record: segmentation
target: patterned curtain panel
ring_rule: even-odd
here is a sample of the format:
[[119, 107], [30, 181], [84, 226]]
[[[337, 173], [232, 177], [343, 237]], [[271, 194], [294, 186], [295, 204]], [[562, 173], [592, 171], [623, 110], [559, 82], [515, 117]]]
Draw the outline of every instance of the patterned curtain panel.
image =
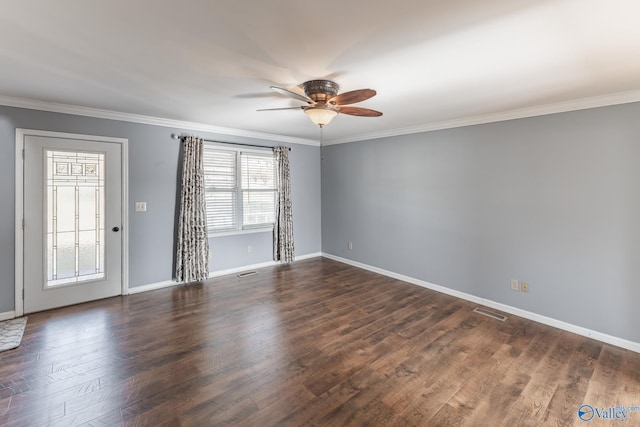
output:
[[183, 162], [180, 204], [176, 256], [176, 277], [178, 281], [185, 282], [201, 281], [208, 278], [208, 254], [209, 250], [206, 217], [205, 186], [203, 160], [203, 139], [194, 137], [186, 137], [183, 142], [184, 157]]
[[273, 260], [289, 263], [294, 261], [295, 252], [294, 245], [291, 194], [289, 161], [288, 156], [289, 149], [283, 146], [274, 148], [274, 154], [276, 166], [277, 195], [273, 241], [274, 245], [273, 250]]

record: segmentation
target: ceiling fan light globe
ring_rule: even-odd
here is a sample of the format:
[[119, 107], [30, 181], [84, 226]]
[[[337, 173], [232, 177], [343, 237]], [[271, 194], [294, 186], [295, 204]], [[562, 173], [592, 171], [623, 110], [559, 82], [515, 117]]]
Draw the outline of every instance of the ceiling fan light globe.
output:
[[311, 120], [315, 124], [321, 127], [330, 123], [333, 118], [337, 116], [338, 112], [335, 110], [328, 108], [317, 107], [305, 109], [305, 113]]

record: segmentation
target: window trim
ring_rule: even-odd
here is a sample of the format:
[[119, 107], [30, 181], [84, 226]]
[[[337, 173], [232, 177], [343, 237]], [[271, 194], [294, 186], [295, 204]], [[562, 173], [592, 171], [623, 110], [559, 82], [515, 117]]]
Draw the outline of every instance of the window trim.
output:
[[[241, 184], [242, 179], [241, 156], [242, 153], [251, 153], [266, 156], [273, 153], [272, 147], [265, 147], [262, 149], [255, 147], [228, 146], [222, 143], [210, 142], [205, 141], [205, 152], [207, 148], [215, 150], [234, 152], [236, 153], [236, 192], [238, 211], [238, 218], [239, 220], [237, 229], [229, 229], [218, 231], [210, 231], [207, 224], [207, 234], [209, 238], [246, 234], [273, 232], [274, 224], [263, 224], [252, 226], [243, 227], [242, 223], [242, 219], [244, 211], [243, 201], [243, 193], [248, 190], [242, 189]], [[272, 190], [261, 190], [264, 191], [275, 191], [276, 197], [278, 192], [277, 187]], [[274, 165], [274, 175], [275, 173], [275, 163]], [[254, 191], [261, 191], [259, 190], [251, 190]]]

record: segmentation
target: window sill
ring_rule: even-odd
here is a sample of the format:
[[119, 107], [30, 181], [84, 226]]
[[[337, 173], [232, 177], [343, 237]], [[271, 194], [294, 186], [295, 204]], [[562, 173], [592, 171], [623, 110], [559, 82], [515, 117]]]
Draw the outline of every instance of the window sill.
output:
[[265, 227], [263, 228], [258, 228], [239, 230], [228, 231], [216, 233], [209, 233], [208, 236], [210, 238], [221, 237], [235, 235], [249, 234], [258, 233], [272, 232], [274, 227]]

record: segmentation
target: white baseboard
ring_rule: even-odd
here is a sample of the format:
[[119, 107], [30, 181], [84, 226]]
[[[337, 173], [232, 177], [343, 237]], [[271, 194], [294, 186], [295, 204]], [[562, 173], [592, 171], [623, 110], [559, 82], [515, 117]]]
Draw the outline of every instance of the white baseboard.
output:
[[12, 319], [16, 317], [16, 315], [15, 311], [10, 311], [8, 312], [0, 313], [0, 321], [2, 321]]
[[161, 282], [154, 283], [133, 287], [129, 287], [127, 292], [129, 295], [134, 294], [161, 289], [182, 284], [182, 282], [172, 281], [165, 281]]
[[[279, 263], [272, 261], [249, 265], [211, 272], [209, 274], [209, 278], [218, 277], [242, 272], [246, 271], [278, 265]], [[134, 294], [180, 285], [184, 282], [171, 281], [165, 281], [128, 288], [128, 294]], [[322, 256], [321, 252], [313, 253], [294, 257], [295, 261], [299, 261]]]
[[462, 292], [393, 272], [327, 253], [322, 253], [323, 257], [370, 271], [389, 277], [400, 280], [436, 291], [469, 301], [489, 307], [524, 318], [583, 336], [598, 340], [605, 343], [640, 353], [640, 343], [609, 335], [535, 313]]
[[[280, 264], [280, 263], [273, 261], [269, 261], [267, 262], [261, 263], [233, 268], [229, 269], [210, 272], [209, 276], [210, 278], [223, 276], [227, 275], [234, 274], [256, 269], [274, 266]], [[319, 253], [315, 253], [298, 256], [295, 257], [295, 261], [299, 261], [303, 260], [322, 256], [322, 252], [317, 252]]]
[[295, 261], [300, 261], [304, 260], [309, 259], [320, 257], [322, 256], [322, 252], [318, 252], [316, 253], [312, 253], [295, 257]]

